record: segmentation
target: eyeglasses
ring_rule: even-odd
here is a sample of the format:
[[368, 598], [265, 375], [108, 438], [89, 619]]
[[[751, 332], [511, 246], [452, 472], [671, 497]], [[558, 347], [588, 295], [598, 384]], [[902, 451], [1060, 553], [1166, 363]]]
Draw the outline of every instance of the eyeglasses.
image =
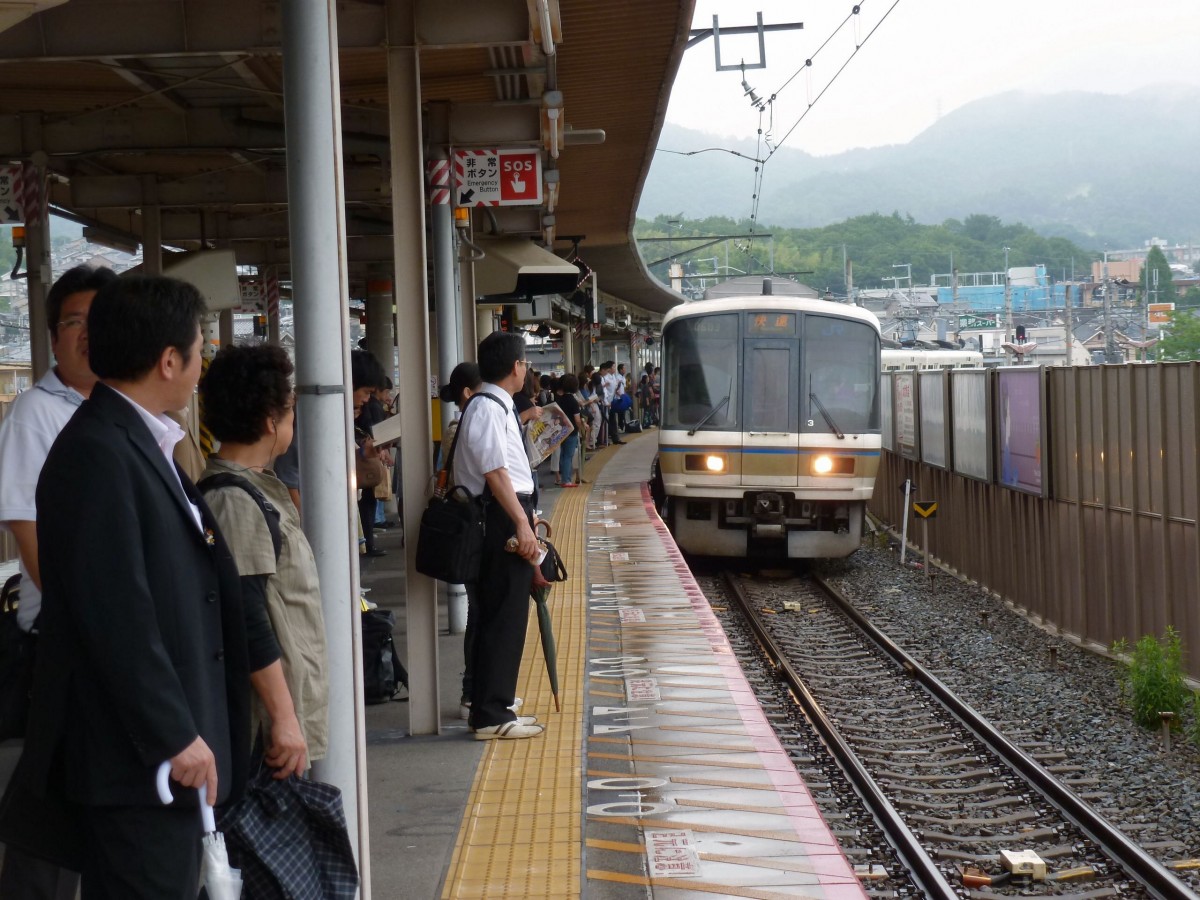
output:
[[526, 359], [519, 359], [517, 362], [528, 368], [530, 362]]
[[75, 315], [60, 320], [57, 326], [61, 329], [67, 329], [79, 327], [86, 327], [87, 321], [86, 315]]

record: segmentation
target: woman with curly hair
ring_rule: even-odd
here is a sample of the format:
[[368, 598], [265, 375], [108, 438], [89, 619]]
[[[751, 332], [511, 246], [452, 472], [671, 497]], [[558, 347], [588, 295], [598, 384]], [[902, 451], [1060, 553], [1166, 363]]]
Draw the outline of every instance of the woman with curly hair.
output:
[[272, 462], [291, 445], [294, 428], [293, 366], [283, 348], [267, 345], [226, 347], [217, 354], [199, 386], [203, 422], [221, 446], [208, 460], [200, 486], [230, 548], [242, 579], [244, 602], [265, 608], [281, 651], [283, 684], [256, 686], [252, 734], [262, 728], [265, 759], [280, 778], [303, 773], [310, 762], [324, 758], [328, 744], [328, 689], [326, 643], [317, 566], [287, 488], [272, 471]]

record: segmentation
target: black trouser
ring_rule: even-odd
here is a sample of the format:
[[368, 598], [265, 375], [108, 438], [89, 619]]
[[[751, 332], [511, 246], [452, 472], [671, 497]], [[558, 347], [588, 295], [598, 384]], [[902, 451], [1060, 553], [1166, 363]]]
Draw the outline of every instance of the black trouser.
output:
[[202, 828], [197, 808], [103, 807], [81, 807], [87, 853], [82, 874], [82, 900], [195, 900], [198, 889]]
[[615, 407], [615, 399], [614, 404], [609, 407], [609, 428], [610, 432], [609, 439], [610, 443], [616, 443], [620, 441], [619, 418], [622, 414], [617, 411]]
[[[512, 721], [516, 715], [508, 708], [514, 701], [529, 614], [533, 567], [527, 560], [505, 549], [506, 540], [516, 533], [515, 525], [498, 502], [491, 500], [487, 505], [485, 538], [479, 580], [468, 588], [468, 595], [476, 600], [472, 613], [478, 612], [478, 622], [475, 632], [471, 673], [471, 709], [469, 723], [474, 729]], [[532, 497], [519, 495], [525, 513], [532, 526]]]
[[3, 869], [0, 873], [0, 897], [4, 900], [75, 900], [80, 876], [55, 864], [27, 854], [15, 846], [8, 845], [4, 852]]
[[374, 527], [377, 501], [375, 497], [374, 488], [362, 488], [358, 504], [366, 550], [369, 552], [375, 550]]

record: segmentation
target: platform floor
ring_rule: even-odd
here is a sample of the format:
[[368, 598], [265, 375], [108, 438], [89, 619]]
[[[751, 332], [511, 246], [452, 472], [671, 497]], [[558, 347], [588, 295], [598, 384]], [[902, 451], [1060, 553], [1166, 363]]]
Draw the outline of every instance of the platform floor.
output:
[[[463, 637], [449, 634], [444, 603], [440, 604], [439, 670], [442, 734], [411, 736], [406, 702], [367, 707], [371, 896], [385, 900], [430, 900], [434, 898], [589, 898], [593, 900], [863, 897], [863, 892], [755, 701], [717, 623], [642, 491], [656, 444], [653, 431], [593, 456], [580, 489], [554, 489], [547, 474], [540, 505], [554, 526], [553, 538], [572, 577], [550, 595], [558, 648], [561, 712], [555, 712], [532, 611], [519, 689], [529, 711], [548, 724], [547, 734], [533, 740], [476, 742], [458, 717]], [[364, 562], [363, 581], [374, 601], [397, 612], [397, 648], [405, 649], [404, 553], [398, 530], [377, 538], [390, 555]], [[21, 745], [9, 741], [0, 747], [0, 785], [7, 781]]]
[[531, 740], [485, 743], [441, 897], [445, 898], [612, 898], [787, 897], [862, 898], [863, 889], [753, 695], [716, 619], [651, 504], [644, 485], [653, 453], [653, 433], [612, 454], [588, 491], [563, 491], [552, 516], [558, 546], [572, 577], [552, 592], [563, 712], [554, 714], [534, 616], [531, 620], [520, 687], [528, 711], [548, 723], [547, 735]]

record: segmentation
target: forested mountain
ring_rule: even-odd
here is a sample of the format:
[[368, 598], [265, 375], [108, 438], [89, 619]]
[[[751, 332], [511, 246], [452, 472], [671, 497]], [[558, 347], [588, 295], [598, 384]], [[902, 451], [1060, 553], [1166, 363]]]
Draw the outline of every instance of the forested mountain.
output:
[[[1167, 86], [1120, 96], [1077, 92], [1047, 95], [1013, 92], [973, 102], [947, 115], [909, 143], [817, 158], [785, 146], [766, 164], [758, 222], [797, 227], [817, 227], [864, 214], [897, 212], [923, 223], [938, 223], [979, 213], [1026, 223], [1044, 235], [1062, 235], [1088, 247], [1132, 247], [1154, 236], [1182, 242], [1200, 237], [1200, 88]], [[662, 215], [747, 217], [751, 211], [754, 163], [719, 151], [684, 157], [662, 151], [725, 147], [754, 157], [754, 140], [736, 141], [666, 125], [642, 196], [639, 215], [647, 219]]]
[[701, 236], [745, 234], [752, 232], [750, 221], [715, 217], [693, 220], [661, 216], [636, 222], [635, 235], [639, 238], [669, 238], [665, 241], [639, 241], [639, 249], [654, 275], [666, 282], [669, 258], [681, 262], [687, 275], [761, 273], [769, 272], [773, 261], [775, 273], [788, 275], [819, 290], [844, 295], [843, 258], [853, 262], [854, 285], [859, 288], [878, 288], [891, 283], [887, 279], [908, 274], [910, 265], [913, 285], [929, 284], [933, 274], [948, 274], [954, 266], [962, 273], [1003, 271], [1006, 258], [1012, 267], [1043, 264], [1055, 280], [1088, 273], [1095, 254], [1063, 237], [1045, 237], [1024, 224], [1003, 223], [997, 217], [975, 214], [961, 221], [954, 218], [938, 225], [924, 225], [907, 216], [870, 214], [812, 229], [794, 229], [757, 226], [755, 233], [769, 232], [772, 238], [739, 239], [712, 243]]

